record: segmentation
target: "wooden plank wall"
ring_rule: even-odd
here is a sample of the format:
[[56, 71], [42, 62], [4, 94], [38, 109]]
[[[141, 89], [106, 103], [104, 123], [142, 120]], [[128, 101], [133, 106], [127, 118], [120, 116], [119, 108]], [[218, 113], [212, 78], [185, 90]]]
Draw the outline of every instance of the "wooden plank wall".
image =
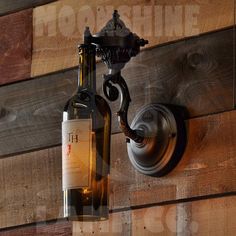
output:
[[[156, 235], [165, 236], [181, 236], [194, 235], [198, 236], [207, 235], [223, 236], [221, 235], [234, 236], [236, 233], [236, 228], [234, 219], [236, 212], [236, 200], [235, 196], [227, 197], [196, 201], [159, 206], [147, 207], [142, 209], [130, 210], [109, 214], [110, 221], [105, 221], [93, 223], [85, 222], [77, 222], [73, 224], [73, 235], [75, 236], [84, 235], [82, 236], [92, 235], [105, 236], [103, 235], [116, 236], [127, 236], [131, 235], [144, 236], [152, 236]], [[27, 236], [31, 235], [42, 236], [67, 236], [72, 235], [72, 228], [70, 223], [60, 221], [55, 223], [32, 226], [27, 226], [23, 228], [5, 230], [0, 236]]]
[[[130, 109], [130, 119], [132, 119], [136, 111], [142, 106], [148, 103], [153, 102], [169, 103], [184, 106], [188, 109], [189, 118], [233, 109], [232, 97], [233, 91], [233, 30], [232, 28], [205, 35], [166, 46], [158, 47], [144, 51], [137, 57], [132, 60], [123, 71], [123, 75], [127, 80], [133, 103]], [[24, 151], [50, 146], [59, 145], [61, 141], [61, 116], [65, 102], [75, 91], [77, 84], [77, 69], [72, 69], [64, 72], [49, 75], [12, 85], [6, 86], [0, 92], [0, 99], [2, 107], [0, 134], [0, 156], [3, 156], [22, 151], [24, 145]], [[102, 96], [102, 76], [107, 70], [104, 64], [101, 62], [97, 64], [98, 91]], [[119, 108], [119, 101], [111, 104], [113, 116], [112, 129], [113, 133], [120, 132], [118, 125], [116, 114]], [[137, 90], [141, 87], [145, 88], [137, 93]], [[197, 64], [194, 63], [197, 57]]]
[[205, 200], [161, 206], [148, 207], [146, 208], [136, 210], [132, 210], [112, 214], [110, 222], [92, 223], [82, 223], [76, 222], [73, 228], [74, 236], [85, 235], [114, 235], [127, 236], [125, 235], [150, 236], [158, 235], [171, 236], [177, 235], [179, 236], [196, 235], [200, 236], [205, 235], [213, 235], [220, 236], [224, 235], [231, 236], [235, 235], [236, 231], [235, 222], [233, 219], [236, 212], [235, 201], [235, 197], [226, 197], [224, 198], [218, 198], [210, 200]]
[[[110, 209], [114, 211], [134, 207], [153, 204], [163, 204], [169, 201], [208, 196], [225, 193], [236, 192], [236, 151], [234, 147], [236, 146], [236, 126], [233, 122], [236, 118], [236, 111], [232, 111], [199, 118], [195, 118], [188, 121], [189, 137], [187, 148], [185, 153], [181, 161], [174, 171], [165, 177], [156, 179], [137, 173], [131, 165], [128, 160], [123, 134], [116, 134], [112, 136], [110, 191]], [[61, 147], [52, 148], [23, 154], [2, 159], [0, 163], [0, 182], [2, 187], [0, 191], [1, 200], [0, 205], [1, 211], [0, 220], [1, 224], [0, 227], [6, 227], [12, 225], [31, 223], [37, 221], [49, 220], [62, 217], [61, 167]]]
[[1, 56], [0, 61], [0, 68], [1, 74], [0, 81], [0, 85], [20, 80], [26, 79], [30, 77], [32, 52], [32, 9], [31, 9], [15, 13], [11, 15], [4, 16], [0, 18], [0, 40], [1, 44], [0, 49]]
[[4, 1], [6, 0], [0, 0], [0, 16], [15, 12], [32, 7], [33, 7], [45, 4], [51, 2], [56, 1], [54, 0], [19, 0], [10, 0]]
[[[99, 0], [95, 1], [61, 0], [42, 6], [38, 6], [52, 1], [0, 1], [0, 25], [0, 51], [2, 56], [0, 62], [0, 235], [6, 236], [15, 235], [137, 235], [236, 235], [234, 216], [235, 212], [236, 174], [236, 142], [235, 79], [235, 51], [234, 0], [218, 1], [175, 0], [147, 1], [142, 0], [124, 1]], [[81, 39], [81, 31], [84, 27], [82, 17], [86, 15], [92, 19], [93, 13], [96, 17], [93, 32], [97, 31], [109, 18], [114, 7], [118, 9], [130, 28], [150, 41], [150, 47], [144, 50], [126, 66], [123, 72], [128, 84], [132, 99], [129, 117], [130, 121], [141, 106], [151, 102], [170, 103], [187, 107], [186, 125], [188, 130], [188, 143], [182, 159], [174, 171], [162, 178], [147, 177], [136, 172], [128, 161], [124, 135], [119, 130], [115, 114], [118, 109], [119, 103], [110, 104], [113, 112], [112, 129], [110, 192], [110, 221], [95, 223], [71, 223], [61, 220], [62, 214], [60, 124], [63, 105], [76, 89], [77, 63], [76, 46]], [[174, 12], [181, 11], [184, 15], [191, 5], [197, 22], [192, 31], [186, 31], [186, 20], [169, 22], [165, 16], [170, 11]], [[108, 69], [99, 61], [97, 67], [97, 91], [101, 94], [102, 76]], [[162, 31], [156, 32], [155, 11], [162, 9], [163, 17]], [[139, 26], [148, 21], [153, 27], [148, 30]], [[78, 22], [73, 26], [73, 18]]]
[[2, 234], [0, 230], [0, 235], [3, 236], [33, 236], [37, 235], [44, 236], [67, 236], [72, 235], [72, 223], [66, 221], [56, 220], [55, 222], [43, 223], [38, 223], [31, 225], [26, 225], [25, 227], [19, 228], [14, 228], [2, 231]]
[[[82, 39], [82, 35], [85, 25], [84, 15], [88, 17], [88, 22], [91, 27], [92, 32], [96, 32], [110, 19], [113, 9], [118, 9], [132, 31], [136, 32], [149, 40], [149, 46], [164, 43], [185, 37], [226, 27], [232, 25], [234, 20], [234, 0], [227, 0], [223, 1], [219, 0], [209, 1], [183, 0], [161, 0], [155, 1], [133, 0], [128, 1], [124, 0], [102, 0], [98, 1], [88, 0], [60, 0], [60, 1], [50, 4], [50, 8], [45, 6], [34, 9], [34, 26], [33, 57], [31, 75], [36, 76], [67, 68], [72, 67], [78, 64], [78, 60], [76, 46]], [[196, 26], [193, 21], [186, 16], [186, 21], [182, 20], [186, 12], [188, 12], [188, 6], [193, 13], [193, 17], [198, 15]], [[174, 18], [171, 13], [176, 10], [180, 12], [180, 17]], [[188, 30], [187, 22], [193, 22], [192, 30]], [[147, 12], [142, 13], [145, 5]], [[67, 23], [64, 22], [63, 17], [67, 18]], [[161, 13], [157, 8], [161, 7]], [[159, 19], [163, 18], [164, 23]], [[174, 20], [169, 22], [169, 18]]]

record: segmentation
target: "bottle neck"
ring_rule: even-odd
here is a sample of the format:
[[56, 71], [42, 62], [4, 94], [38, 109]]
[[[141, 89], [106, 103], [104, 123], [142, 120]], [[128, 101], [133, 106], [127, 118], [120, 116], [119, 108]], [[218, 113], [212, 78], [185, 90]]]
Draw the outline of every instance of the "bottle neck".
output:
[[79, 90], [86, 89], [95, 93], [96, 91], [96, 63], [95, 54], [96, 56], [95, 46], [93, 45], [89, 45], [83, 44], [79, 46], [79, 71], [80, 69], [78, 80], [78, 84]]

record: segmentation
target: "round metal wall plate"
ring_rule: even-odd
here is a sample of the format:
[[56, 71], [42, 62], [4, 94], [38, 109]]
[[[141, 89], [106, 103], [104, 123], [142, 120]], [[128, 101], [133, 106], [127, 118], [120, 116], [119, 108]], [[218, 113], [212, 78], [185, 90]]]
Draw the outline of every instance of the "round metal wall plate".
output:
[[186, 142], [186, 132], [184, 120], [180, 111], [173, 106], [158, 104], [151, 104], [142, 108], [135, 117], [131, 125], [131, 128], [137, 130], [145, 137], [145, 142], [141, 144], [137, 143], [132, 140], [127, 144], [129, 158], [133, 166], [140, 172], [146, 175], [155, 176], [163, 176], [170, 172], [178, 163], [183, 153]]

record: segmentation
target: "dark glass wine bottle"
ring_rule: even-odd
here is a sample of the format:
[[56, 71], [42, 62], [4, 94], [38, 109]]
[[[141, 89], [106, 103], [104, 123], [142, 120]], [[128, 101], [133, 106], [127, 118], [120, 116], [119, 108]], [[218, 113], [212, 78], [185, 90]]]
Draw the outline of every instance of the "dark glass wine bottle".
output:
[[96, 94], [96, 71], [95, 46], [91, 44], [83, 44], [79, 46], [79, 63], [80, 71], [78, 79], [79, 84], [77, 93], [68, 101], [64, 108], [62, 128], [63, 180], [64, 204], [64, 217], [68, 217], [71, 220], [80, 220], [84, 221], [103, 220], [108, 218], [109, 209], [108, 206], [108, 182], [110, 154], [110, 144], [111, 114], [110, 109], [106, 101], [100, 96]]

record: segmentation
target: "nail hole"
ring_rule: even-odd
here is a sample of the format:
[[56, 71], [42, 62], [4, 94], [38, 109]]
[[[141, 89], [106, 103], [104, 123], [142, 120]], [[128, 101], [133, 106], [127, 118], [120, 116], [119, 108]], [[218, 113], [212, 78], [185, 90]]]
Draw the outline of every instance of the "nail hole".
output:
[[4, 108], [0, 108], [0, 119], [6, 116], [7, 114], [7, 110]]
[[9, 110], [3, 107], [1, 108], [0, 109], [0, 123], [4, 122], [8, 121], [6, 122], [11, 122], [15, 120], [16, 118], [16, 112], [12, 110]]

